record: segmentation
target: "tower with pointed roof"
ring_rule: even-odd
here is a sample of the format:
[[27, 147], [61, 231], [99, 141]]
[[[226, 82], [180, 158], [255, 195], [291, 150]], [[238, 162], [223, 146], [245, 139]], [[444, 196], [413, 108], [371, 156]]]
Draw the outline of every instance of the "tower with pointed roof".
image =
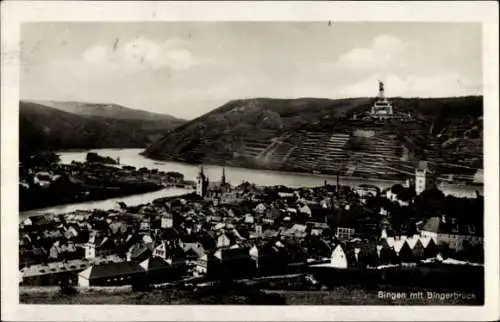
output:
[[203, 168], [203, 165], [200, 165], [200, 170], [197, 177], [196, 192], [200, 197], [205, 197], [207, 191], [208, 185], [208, 178], [205, 176]]
[[224, 166], [222, 169], [221, 183], [221, 187], [224, 187], [226, 184], [225, 167]]

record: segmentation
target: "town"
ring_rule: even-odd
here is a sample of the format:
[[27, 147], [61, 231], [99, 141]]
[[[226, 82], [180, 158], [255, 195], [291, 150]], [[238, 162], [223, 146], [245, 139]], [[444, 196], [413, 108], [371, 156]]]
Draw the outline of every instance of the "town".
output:
[[[146, 290], [168, 284], [183, 285], [200, 285], [208, 282], [263, 278], [306, 276], [309, 286], [329, 287], [362, 279], [366, 282], [403, 283], [430, 280], [451, 284], [453, 272], [459, 275], [470, 268], [468, 280], [462, 282], [476, 288], [483, 277], [483, 216], [484, 198], [478, 192], [476, 198], [459, 198], [444, 194], [436, 188], [432, 173], [425, 162], [421, 162], [413, 177], [382, 192], [378, 187], [364, 184], [357, 187], [341, 186], [338, 181], [314, 188], [260, 187], [246, 181], [235, 187], [226, 182], [225, 169], [221, 168], [221, 180], [216, 182], [208, 181], [201, 164], [193, 192], [177, 197], [160, 198], [151, 203], [135, 206], [119, 203], [115, 209], [72, 212], [60, 215], [42, 214], [21, 220], [19, 230], [19, 282], [22, 287], [58, 285], [62, 292], [81, 288], [129, 285], [134, 290]], [[74, 164], [61, 169], [99, 172], [108, 168]], [[132, 173], [136, 171], [125, 165], [114, 169], [112, 173]], [[183, 178], [176, 174], [169, 182], [183, 183]], [[432, 278], [428, 268], [437, 268], [438, 276]], [[427, 274], [418, 274], [424, 267]], [[139, 173], [153, 173], [146, 169]]]
[[[121, 201], [112, 209], [77, 210], [69, 213], [55, 214], [40, 212], [36, 215], [20, 219], [19, 282], [22, 287], [58, 286], [63, 294], [96, 287], [130, 286], [133, 291], [146, 291], [164, 287], [204, 289], [224, 285], [228, 289], [235, 288], [235, 282], [248, 285], [271, 282], [282, 290], [330, 289], [343, 285], [359, 284], [366, 288], [388, 285], [392, 287], [434, 287], [430, 292], [451, 288], [460, 291], [471, 291], [481, 298], [484, 275], [483, 225], [484, 197], [477, 190], [475, 197], [457, 197], [439, 190], [440, 171], [436, 171], [436, 162], [418, 161], [412, 172], [405, 171], [402, 180], [388, 188], [364, 183], [354, 186], [341, 185], [338, 170], [335, 179], [325, 180], [323, 185], [314, 187], [258, 186], [248, 180], [232, 186], [226, 178], [226, 167], [220, 167], [220, 181], [210, 181], [201, 163], [196, 181], [186, 181], [183, 174], [121, 165], [119, 160], [89, 152], [84, 162], [61, 163], [55, 153], [36, 155], [20, 166], [20, 193], [21, 207], [36, 208], [57, 204], [96, 200], [143, 193], [176, 187], [188, 188], [183, 195], [160, 197], [148, 203], [129, 205]], [[412, 120], [411, 115], [395, 111], [384, 93], [384, 84], [379, 82], [379, 94], [370, 111], [352, 117], [357, 120]], [[363, 166], [362, 162], [371, 162], [369, 155], [353, 154], [360, 169], [371, 169], [369, 165]], [[363, 138], [367, 129], [355, 132]], [[327, 161], [334, 169], [336, 164], [333, 159]]]

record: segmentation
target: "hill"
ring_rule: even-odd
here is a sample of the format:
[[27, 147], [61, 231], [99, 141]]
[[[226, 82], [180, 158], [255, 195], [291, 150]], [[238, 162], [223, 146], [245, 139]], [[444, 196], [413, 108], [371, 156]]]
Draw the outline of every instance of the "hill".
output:
[[165, 114], [154, 113], [142, 110], [133, 109], [115, 104], [104, 104], [83, 102], [65, 101], [38, 101], [29, 100], [25, 101], [54, 108], [67, 112], [79, 115], [88, 116], [97, 116], [118, 119], [125, 119], [169, 122], [173, 124], [170, 127], [175, 127], [185, 122], [184, 120]]
[[[19, 107], [19, 123], [20, 155], [21, 159], [37, 151], [65, 149], [123, 148], [144, 148], [183, 122], [168, 116], [161, 118], [155, 119], [139, 111], [123, 108], [124, 113], [116, 113], [118, 117], [104, 116], [109, 114], [106, 110], [105, 105], [94, 105], [88, 115], [72, 113], [37, 103], [26, 101], [21, 101]], [[144, 117], [134, 118], [128, 118], [124, 116], [142, 115]], [[105, 111], [99, 115], [91, 115], [92, 113], [97, 114], [97, 110]]]
[[[469, 174], [482, 166], [482, 97], [455, 97], [451, 98], [391, 98], [396, 111], [401, 117], [389, 120], [374, 120], [366, 116], [373, 102], [372, 98], [358, 98], [333, 100], [316, 98], [282, 99], [260, 98], [231, 101], [214, 110], [175, 129], [145, 150], [144, 155], [153, 159], [174, 160], [195, 163], [205, 163], [291, 171], [334, 173], [349, 175], [391, 177], [413, 172], [417, 160], [427, 160], [434, 164], [439, 173]], [[444, 169], [437, 164], [447, 161], [450, 165]]]

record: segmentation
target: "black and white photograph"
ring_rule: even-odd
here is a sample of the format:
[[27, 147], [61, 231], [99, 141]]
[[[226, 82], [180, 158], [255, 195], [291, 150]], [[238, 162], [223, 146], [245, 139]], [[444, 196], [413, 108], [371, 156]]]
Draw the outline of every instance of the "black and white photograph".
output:
[[[342, 20], [322, 15], [326, 19], [226, 20], [182, 19], [96, 20], [60, 19], [21, 22], [18, 28], [18, 96], [13, 109], [18, 121], [11, 136], [18, 136], [18, 145], [8, 150], [18, 156], [9, 171], [17, 173], [17, 182], [10, 182], [10, 213], [1, 212], [18, 226], [9, 228], [18, 241], [7, 251], [17, 274], [16, 291], [10, 295], [21, 305], [86, 305], [165, 306], [187, 305], [246, 306], [302, 306], [423, 306], [484, 307], [489, 267], [486, 249], [499, 251], [485, 236], [489, 225], [498, 225], [498, 193], [486, 188], [486, 181], [498, 181], [498, 167], [485, 171], [488, 153], [498, 154], [498, 146], [488, 149], [484, 142], [496, 132], [485, 131], [487, 116], [485, 79], [484, 24], [479, 21]], [[6, 146], [2, 129], [2, 172]], [[491, 197], [497, 208], [485, 211]], [[4, 123], [4, 105], [2, 101], [2, 128]]]

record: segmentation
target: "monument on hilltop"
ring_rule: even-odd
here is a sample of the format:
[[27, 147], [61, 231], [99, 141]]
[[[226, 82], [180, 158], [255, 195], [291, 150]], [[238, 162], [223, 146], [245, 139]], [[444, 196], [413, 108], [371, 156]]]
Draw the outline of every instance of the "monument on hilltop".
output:
[[385, 118], [392, 117], [393, 113], [393, 107], [390, 101], [385, 97], [385, 93], [384, 84], [382, 81], [379, 81], [379, 89], [377, 98], [371, 108], [371, 113], [370, 113], [372, 117], [381, 118]]

